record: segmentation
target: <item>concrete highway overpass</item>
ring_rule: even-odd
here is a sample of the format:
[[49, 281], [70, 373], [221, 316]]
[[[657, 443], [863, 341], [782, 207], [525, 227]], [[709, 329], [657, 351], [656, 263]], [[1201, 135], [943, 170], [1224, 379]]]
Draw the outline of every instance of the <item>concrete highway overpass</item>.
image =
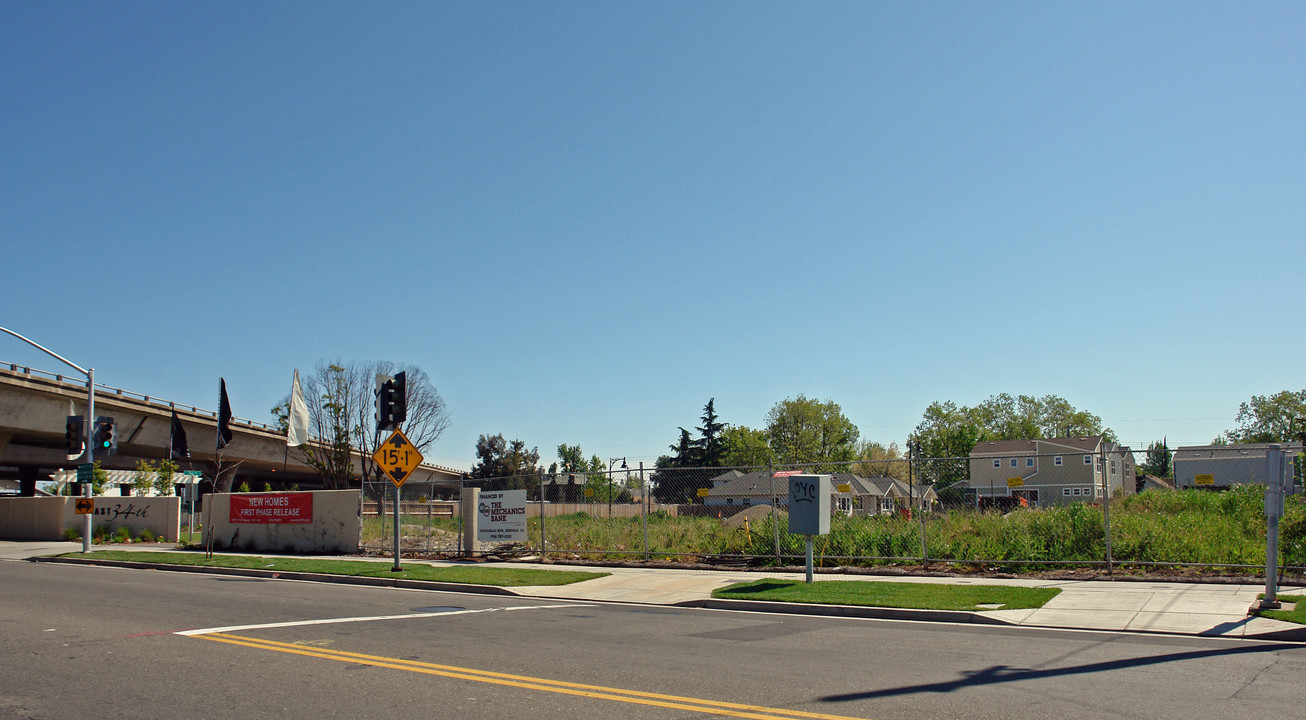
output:
[[[47, 482], [56, 471], [75, 468], [83, 459], [68, 460], [65, 451], [65, 427], [71, 400], [72, 414], [86, 414], [87, 391], [85, 378], [60, 375], [11, 364], [0, 364], [0, 480], [17, 481], [26, 492], [37, 483]], [[175, 409], [185, 429], [191, 458], [180, 462], [181, 470], [199, 470], [211, 482], [216, 471], [216, 413], [98, 384], [95, 389], [95, 415], [115, 417], [119, 447], [116, 455], [95, 457], [104, 469], [133, 470], [140, 458], [155, 462], [168, 456], [172, 413]], [[287, 452], [285, 432], [263, 423], [237, 419], [232, 421], [233, 440], [222, 452], [223, 473], [234, 465], [233, 488], [247, 481], [251, 488], [262, 488], [266, 482], [274, 489], [286, 489], [296, 484], [302, 489], [321, 488], [321, 480], [293, 447]], [[416, 469], [404, 487], [434, 485], [432, 497], [445, 491], [456, 496], [461, 470], [423, 464]], [[361, 459], [355, 454], [355, 471], [361, 476]]]

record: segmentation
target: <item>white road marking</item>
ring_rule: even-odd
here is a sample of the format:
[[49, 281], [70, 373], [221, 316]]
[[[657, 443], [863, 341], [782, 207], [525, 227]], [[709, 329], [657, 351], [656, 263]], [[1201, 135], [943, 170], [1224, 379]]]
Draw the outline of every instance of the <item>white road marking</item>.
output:
[[591, 603], [520, 606], [474, 610], [466, 610], [423, 613], [409, 613], [400, 615], [380, 616], [366, 616], [335, 618], [218, 627], [176, 631], [177, 635], [192, 636], [262, 629], [361, 622], [382, 621], [473, 614], [502, 611], [534, 610], [562, 608], [591, 607]]

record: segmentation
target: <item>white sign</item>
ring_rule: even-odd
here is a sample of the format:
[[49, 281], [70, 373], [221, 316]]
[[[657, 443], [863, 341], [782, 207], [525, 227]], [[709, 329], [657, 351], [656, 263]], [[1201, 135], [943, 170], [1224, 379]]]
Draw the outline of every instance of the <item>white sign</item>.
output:
[[527, 535], [526, 490], [521, 490], [488, 492], [483, 491], [479, 494], [477, 536], [477, 541], [491, 543], [516, 542], [526, 542]]

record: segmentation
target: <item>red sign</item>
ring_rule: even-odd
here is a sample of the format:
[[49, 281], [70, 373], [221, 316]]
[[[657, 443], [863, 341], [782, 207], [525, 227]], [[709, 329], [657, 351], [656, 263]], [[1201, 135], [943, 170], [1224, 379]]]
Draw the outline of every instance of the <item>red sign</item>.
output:
[[230, 523], [312, 523], [312, 493], [294, 493], [292, 494], [234, 494], [230, 496]]
[[790, 477], [807, 473], [807, 471], [801, 470], [790, 470], [786, 471], [777, 471], [773, 473], [773, 478]]

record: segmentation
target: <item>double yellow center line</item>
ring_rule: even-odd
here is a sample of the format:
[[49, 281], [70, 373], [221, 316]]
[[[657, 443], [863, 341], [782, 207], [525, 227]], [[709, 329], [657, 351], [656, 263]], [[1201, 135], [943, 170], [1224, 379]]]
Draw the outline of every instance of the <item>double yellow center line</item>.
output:
[[771, 720], [800, 718], [814, 720], [858, 720], [850, 717], [741, 704], [567, 682], [356, 653], [261, 639], [225, 633], [210, 633], [193, 637], [247, 647], [298, 655], [512, 687], [663, 708], [759, 720]]

